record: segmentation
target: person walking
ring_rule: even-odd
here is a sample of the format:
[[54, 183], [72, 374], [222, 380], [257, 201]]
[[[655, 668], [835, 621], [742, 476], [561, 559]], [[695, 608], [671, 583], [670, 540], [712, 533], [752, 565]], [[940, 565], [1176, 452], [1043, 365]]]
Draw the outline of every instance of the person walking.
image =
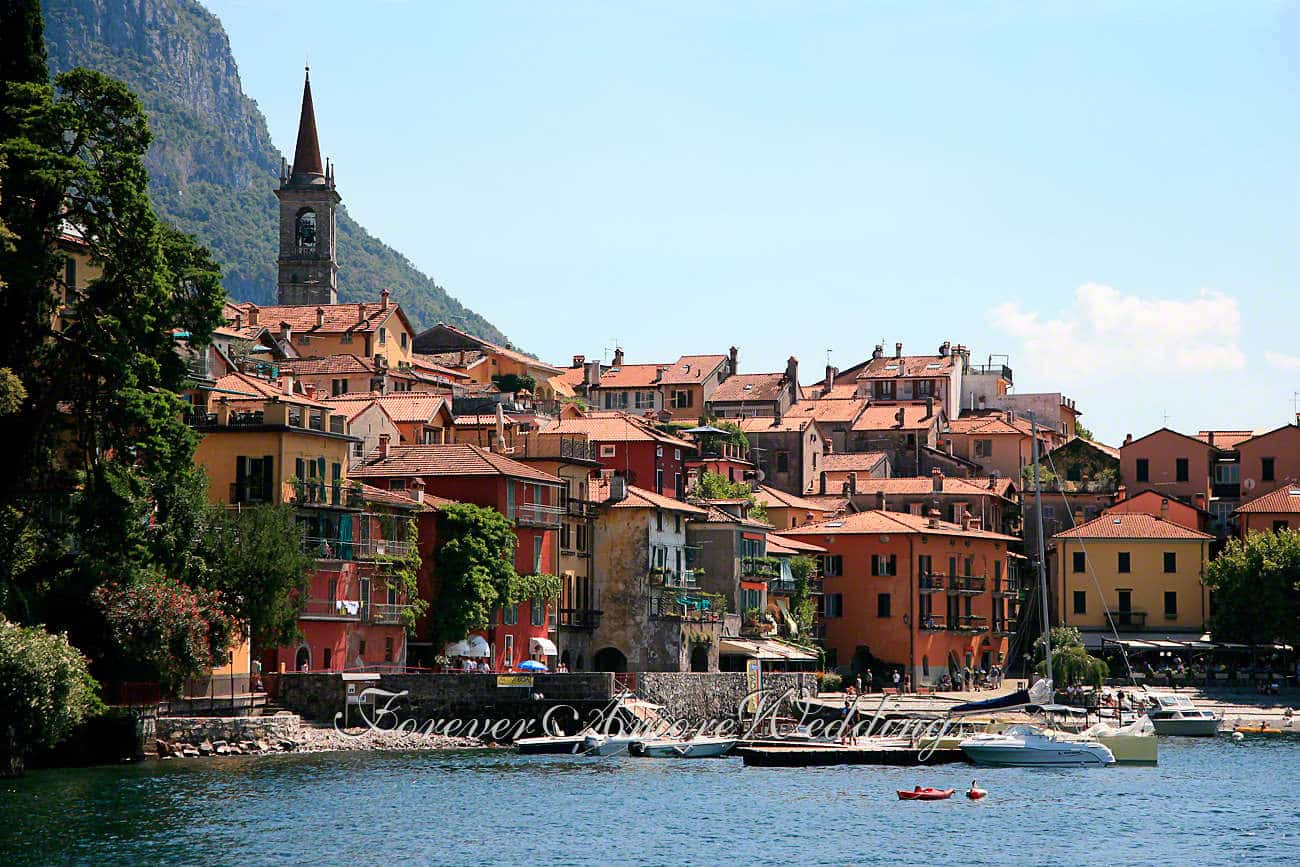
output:
[[860, 694], [863, 692], [863, 679], [860, 673], [855, 677], [855, 682], [856, 692]]
[[892, 676], [893, 683], [895, 691], [898, 692], [900, 687], [901, 676], [899, 670], [895, 669]]
[[906, 694], [910, 694], [912, 690], [910, 673], [906, 673], [903, 678], [903, 692]]

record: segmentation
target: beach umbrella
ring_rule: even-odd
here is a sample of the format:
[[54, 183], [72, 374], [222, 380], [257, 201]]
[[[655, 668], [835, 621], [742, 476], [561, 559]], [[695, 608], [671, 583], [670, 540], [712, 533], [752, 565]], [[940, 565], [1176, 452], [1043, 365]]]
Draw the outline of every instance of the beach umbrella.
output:
[[522, 662], [517, 666], [518, 670], [532, 672], [547, 672], [548, 669], [546, 665], [535, 660], [530, 659]]

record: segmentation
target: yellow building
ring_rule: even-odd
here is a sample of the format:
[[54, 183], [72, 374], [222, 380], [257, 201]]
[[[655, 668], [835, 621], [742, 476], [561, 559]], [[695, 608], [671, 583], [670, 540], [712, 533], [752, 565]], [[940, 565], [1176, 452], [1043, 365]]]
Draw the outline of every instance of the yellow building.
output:
[[1160, 634], [1175, 632], [1202, 633], [1208, 614], [1208, 594], [1202, 580], [1212, 536], [1146, 513], [1109, 513], [1053, 537], [1057, 546], [1055, 583], [1059, 623], [1092, 633], [1111, 633], [1107, 610], [1118, 631]]
[[305, 358], [349, 354], [371, 359], [381, 355], [391, 369], [411, 366], [415, 335], [412, 326], [399, 305], [390, 302], [388, 292], [384, 290], [379, 303], [363, 303], [260, 307], [250, 302], [231, 305], [243, 314], [243, 323], [248, 326], [264, 326], [282, 343], [291, 347], [297, 356]]
[[417, 335], [418, 350], [425, 362], [440, 365], [466, 375], [476, 384], [491, 385], [496, 377], [511, 375], [534, 379], [534, 397], [539, 400], [549, 401], [558, 399], [551, 379], [563, 371], [559, 368], [517, 351], [488, 341], [444, 323], [439, 324]]
[[54, 288], [57, 304], [51, 314], [51, 329], [57, 332], [63, 330], [65, 318], [75, 306], [76, 297], [87, 288], [88, 284], [102, 275], [102, 267], [91, 260], [89, 246], [78, 231], [66, 224], [56, 242], [58, 250], [63, 257], [63, 268]]

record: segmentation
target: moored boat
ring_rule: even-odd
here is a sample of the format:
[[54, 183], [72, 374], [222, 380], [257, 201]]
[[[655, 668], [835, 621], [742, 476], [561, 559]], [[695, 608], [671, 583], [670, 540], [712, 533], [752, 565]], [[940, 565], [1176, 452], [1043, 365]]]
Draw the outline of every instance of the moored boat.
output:
[[1029, 767], [1038, 766], [1094, 766], [1101, 767], [1115, 763], [1115, 758], [1109, 748], [1096, 741], [1051, 735], [1032, 725], [1023, 724], [1009, 727], [1003, 734], [986, 734], [976, 735], [961, 742], [961, 749], [971, 760], [980, 765]]
[[1165, 736], [1191, 736], [1212, 737], [1218, 734], [1221, 718], [1211, 711], [1198, 708], [1185, 696], [1162, 693], [1149, 693], [1147, 697], [1150, 703], [1147, 714], [1153, 724], [1157, 734]]
[[734, 748], [738, 741], [733, 738], [709, 737], [700, 737], [689, 739], [655, 739], [634, 741], [629, 747], [630, 754], [653, 758], [707, 758], [724, 756]]
[[898, 800], [935, 801], [948, 799], [955, 793], [955, 789], [938, 789], [931, 787], [922, 787], [918, 786], [911, 790], [897, 790]]

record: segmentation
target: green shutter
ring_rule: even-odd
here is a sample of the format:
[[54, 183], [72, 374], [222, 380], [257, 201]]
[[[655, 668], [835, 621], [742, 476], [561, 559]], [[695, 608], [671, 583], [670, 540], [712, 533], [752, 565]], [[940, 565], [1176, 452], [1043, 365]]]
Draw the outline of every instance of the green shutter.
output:
[[263, 488], [263, 497], [264, 501], [269, 503], [275, 501], [274, 490], [275, 477], [273, 456], [268, 455], [263, 457], [263, 476], [262, 480]]

